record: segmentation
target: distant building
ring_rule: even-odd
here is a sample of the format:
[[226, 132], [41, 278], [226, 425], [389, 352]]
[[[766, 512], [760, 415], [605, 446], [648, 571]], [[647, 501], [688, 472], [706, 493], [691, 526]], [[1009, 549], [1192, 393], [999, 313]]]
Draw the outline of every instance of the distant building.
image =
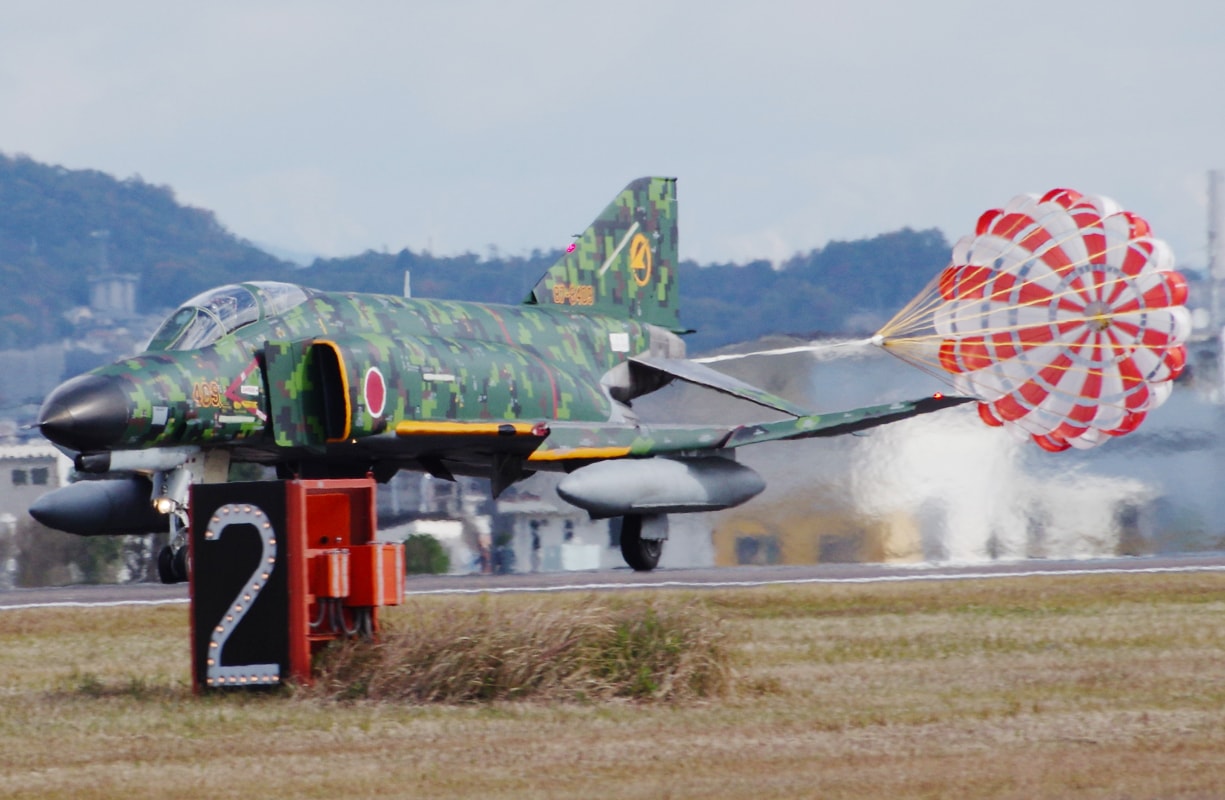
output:
[[20, 444], [0, 447], [0, 514], [11, 514], [19, 518], [27, 513], [29, 506], [41, 495], [66, 484], [71, 465], [67, 458], [50, 444]]
[[0, 588], [12, 587], [17, 564], [16, 538], [19, 528], [30, 522], [27, 509], [40, 495], [66, 484], [71, 464], [65, 456], [50, 444], [19, 444], [0, 446]]
[[119, 274], [112, 273], [89, 277], [90, 291], [90, 310], [117, 319], [126, 319], [136, 316], [136, 300], [139, 276], [135, 274]]
[[586, 513], [559, 500], [552, 500], [521, 491], [497, 502], [497, 510], [501, 523], [501, 545], [513, 552], [513, 572], [548, 572], [599, 569], [623, 565], [619, 550], [619, 540], [614, 540], [609, 520], [591, 520]]

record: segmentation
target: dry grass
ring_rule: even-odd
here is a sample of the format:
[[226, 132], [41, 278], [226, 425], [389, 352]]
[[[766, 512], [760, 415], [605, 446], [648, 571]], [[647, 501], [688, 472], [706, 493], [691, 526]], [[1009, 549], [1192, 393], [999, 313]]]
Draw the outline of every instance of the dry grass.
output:
[[438, 703], [363, 699], [340, 702], [309, 693], [193, 697], [188, 681], [186, 609], [0, 611], [0, 797], [144, 798], [182, 792], [201, 797], [599, 797], [603, 798], [978, 797], [1194, 798], [1223, 796], [1225, 762], [1225, 575], [1071, 577], [962, 583], [821, 587], [601, 597], [424, 599], [395, 615], [397, 631], [463, 625], [466, 617], [538, 619], [545, 629], [563, 619], [600, 616], [605, 605], [639, 620], [650, 606], [660, 618], [675, 611], [723, 620], [716, 631], [736, 666], [722, 695], [661, 703], [589, 697], [581, 703], [545, 700]]
[[317, 684], [312, 694], [331, 698], [454, 703], [528, 699], [579, 702], [620, 698], [673, 702], [725, 694], [729, 685], [730, 655], [716, 618], [700, 605], [663, 602], [597, 603], [590, 599], [562, 606], [540, 601], [513, 604], [451, 599], [420, 613], [401, 614], [377, 643], [354, 641], [324, 653], [316, 664]]

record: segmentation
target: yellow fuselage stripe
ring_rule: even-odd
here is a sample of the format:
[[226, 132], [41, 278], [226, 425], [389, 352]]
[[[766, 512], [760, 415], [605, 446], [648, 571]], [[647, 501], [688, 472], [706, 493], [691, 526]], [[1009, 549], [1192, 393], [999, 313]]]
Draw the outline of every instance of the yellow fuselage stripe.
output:
[[630, 447], [588, 447], [586, 448], [576, 448], [536, 451], [527, 456], [529, 461], [597, 460], [604, 459], [620, 458], [630, 455]]
[[503, 436], [507, 428], [511, 428], [516, 436], [531, 435], [535, 426], [531, 423], [474, 423], [443, 421], [402, 421], [396, 425], [395, 432], [398, 436], [439, 435]]

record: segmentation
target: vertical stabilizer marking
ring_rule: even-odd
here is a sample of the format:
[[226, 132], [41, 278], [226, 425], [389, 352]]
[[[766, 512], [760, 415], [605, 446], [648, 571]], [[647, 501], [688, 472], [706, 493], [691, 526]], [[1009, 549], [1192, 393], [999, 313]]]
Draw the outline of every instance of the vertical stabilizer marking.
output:
[[636, 284], [640, 287], [646, 287], [649, 283], [651, 278], [653, 262], [650, 243], [645, 235], [639, 233], [634, 236], [630, 248], [630, 264], [631, 274]]
[[616, 247], [604, 262], [597, 272], [598, 275], [603, 276], [617, 257], [629, 242], [640, 226], [639, 222], [635, 221], [630, 227]]

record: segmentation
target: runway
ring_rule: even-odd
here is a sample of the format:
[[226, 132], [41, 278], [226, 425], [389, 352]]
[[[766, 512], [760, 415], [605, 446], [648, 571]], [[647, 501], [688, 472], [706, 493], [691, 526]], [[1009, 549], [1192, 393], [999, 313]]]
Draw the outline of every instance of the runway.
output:
[[[1136, 573], [1225, 572], [1225, 552], [1198, 555], [1052, 561], [1038, 560], [960, 564], [883, 565], [879, 564], [829, 564], [798, 566], [746, 566], [715, 568], [662, 570], [639, 574], [626, 568], [593, 572], [563, 572], [507, 575], [409, 576], [405, 582], [406, 596], [637, 590], [652, 589], [712, 590], [787, 585], [840, 584], [999, 579], [1024, 579], [1030, 577]], [[38, 608], [175, 605], [189, 603], [188, 585], [125, 584], [121, 585], [89, 585], [0, 591], [0, 611]]]

